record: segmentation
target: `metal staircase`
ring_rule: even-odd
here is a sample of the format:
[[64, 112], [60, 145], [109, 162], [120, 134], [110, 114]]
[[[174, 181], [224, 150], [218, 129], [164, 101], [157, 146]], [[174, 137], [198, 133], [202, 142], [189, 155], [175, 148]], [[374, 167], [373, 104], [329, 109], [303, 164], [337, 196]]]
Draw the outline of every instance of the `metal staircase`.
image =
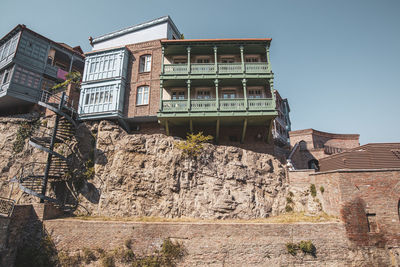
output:
[[48, 182], [57, 181], [62, 181], [66, 174], [69, 170], [67, 157], [61, 153], [54, 151], [58, 144], [64, 144], [74, 136], [75, 132], [77, 114], [71, 103], [63, 91], [61, 97], [44, 90], [41, 90], [38, 104], [54, 112], [56, 115], [54, 126], [50, 133], [47, 127], [40, 126], [33, 133], [29, 140], [29, 144], [35, 148], [47, 153], [47, 161], [43, 163], [41, 162], [32, 162], [24, 165], [19, 171], [13, 180], [18, 182], [20, 189], [26, 193], [39, 198], [40, 202], [49, 201], [58, 203], [56, 199], [46, 196], [47, 186]]

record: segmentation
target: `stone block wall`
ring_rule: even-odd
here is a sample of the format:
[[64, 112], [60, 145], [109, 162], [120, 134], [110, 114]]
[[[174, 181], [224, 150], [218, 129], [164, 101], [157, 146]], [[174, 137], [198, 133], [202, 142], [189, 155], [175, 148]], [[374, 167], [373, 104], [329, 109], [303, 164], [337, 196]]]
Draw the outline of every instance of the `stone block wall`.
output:
[[[208, 223], [149, 223], [64, 220], [60, 219], [46, 221], [44, 223], [48, 232], [52, 233], [52, 238], [58, 250], [74, 252], [83, 248], [102, 248], [109, 251], [122, 246], [128, 239], [132, 240], [132, 247], [136, 255], [151, 254], [155, 249], [159, 249], [164, 239], [168, 238], [182, 243], [187, 251], [187, 255], [177, 266], [351, 266], [390, 266], [390, 251], [374, 248], [354, 250], [347, 239], [345, 227], [342, 223], [332, 223], [310, 224], [306, 223], [292, 224]], [[316, 257], [299, 253], [295, 256], [290, 255], [285, 247], [287, 242], [299, 242], [303, 240], [311, 240], [316, 248]]]

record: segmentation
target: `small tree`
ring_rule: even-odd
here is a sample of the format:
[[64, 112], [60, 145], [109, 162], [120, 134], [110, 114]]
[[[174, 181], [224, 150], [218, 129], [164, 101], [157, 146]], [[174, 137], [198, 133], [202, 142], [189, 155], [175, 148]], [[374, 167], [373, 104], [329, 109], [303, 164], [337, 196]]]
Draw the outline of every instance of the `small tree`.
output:
[[80, 85], [81, 81], [82, 78], [81, 73], [77, 72], [69, 72], [66, 76], [65, 75], [66, 79], [64, 82], [57, 84], [51, 88], [51, 90], [55, 90], [60, 88], [67, 87], [69, 84]]
[[176, 145], [177, 148], [183, 151], [183, 154], [190, 157], [194, 157], [199, 155], [203, 148], [203, 143], [207, 142], [213, 139], [213, 137], [211, 136], [204, 136], [202, 132], [200, 132], [197, 134], [189, 133], [186, 140], [184, 141], [178, 142]]

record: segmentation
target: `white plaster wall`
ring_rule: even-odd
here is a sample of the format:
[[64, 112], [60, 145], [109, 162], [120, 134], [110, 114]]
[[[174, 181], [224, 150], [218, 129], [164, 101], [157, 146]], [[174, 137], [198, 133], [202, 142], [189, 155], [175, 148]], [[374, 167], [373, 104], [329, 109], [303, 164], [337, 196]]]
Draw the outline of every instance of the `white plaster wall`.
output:
[[140, 30], [123, 35], [119, 36], [115, 38], [106, 40], [102, 42], [96, 43], [94, 44], [93, 49], [94, 50], [104, 49], [116, 47], [137, 43], [144, 42], [152, 40], [161, 39], [166, 39], [168, 32], [168, 22], [164, 23]]

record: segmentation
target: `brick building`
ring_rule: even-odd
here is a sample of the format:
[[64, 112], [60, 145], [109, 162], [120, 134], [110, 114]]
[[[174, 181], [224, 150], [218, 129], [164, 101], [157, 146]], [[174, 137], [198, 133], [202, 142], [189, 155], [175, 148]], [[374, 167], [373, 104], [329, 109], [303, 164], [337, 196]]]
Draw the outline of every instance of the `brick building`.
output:
[[110, 119], [117, 120], [128, 130], [138, 130], [150, 125], [159, 131], [161, 125], [166, 133], [183, 137], [189, 131], [201, 131], [214, 136], [216, 142], [231, 143], [272, 143], [273, 119], [278, 116], [280, 121], [275, 124], [275, 138], [284, 143], [288, 141], [285, 133], [290, 127], [288, 99], [282, 99], [273, 88], [273, 76], [269, 59], [269, 50], [271, 39], [225, 39], [181, 40], [179, 31], [169, 16], [160, 18], [95, 38], [89, 38], [94, 50], [86, 54], [85, 70], [83, 78], [79, 110], [80, 118], [84, 120]]
[[319, 169], [319, 160], [333, 154], [339, 153], [359, 146], [359, 134], [336, 134], [319, 131], [312, 129], [306, 129], [289, 132], [290, 144], [292, 148], [289, 158], [290, 163], [294, 169]]
[[320, 160], [320, 167], [321, 171], [310, 175], [310, 183], [314, 183], [317, 188], [323, 187], [325, 192], [321, 195], [323, 208], [329, 214], [341, 217], [346, 223], [346, 230], [351, 240], [361, 245], [400, 246], [400, 143], [380, 143], [378, 144], [367, 144]]
[[66, 44], [55, 42], [31, 30], [24, 25], [18, 25], [13, 29], [0, 40], [0, 113], [4, 114], [21, 113], [29, 111], [38, 102], [42, 95], [43, 90], [49, 90], [56, 84], [65, 80], [65, 76], [68, 72], [73, 71], [83, 72], [84, 64], [84, 54], [79, 46], [73, 48]]

